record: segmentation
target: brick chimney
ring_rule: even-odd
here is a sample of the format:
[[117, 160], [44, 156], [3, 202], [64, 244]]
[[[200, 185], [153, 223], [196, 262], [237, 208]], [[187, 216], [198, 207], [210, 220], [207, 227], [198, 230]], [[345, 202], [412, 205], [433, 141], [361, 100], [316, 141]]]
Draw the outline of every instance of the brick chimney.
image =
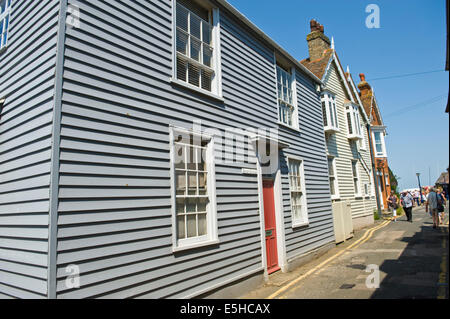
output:
[[362, 98], [369, 97], [372, 95], [371, 86], [366, 82], [364, 73], [360, 73], [359, 76], [361, 81], [358, 85], [358, 87], [361, 93], [361, 96]]
[[[363, 104], [365, 110], [368, 115], [370, 116], [372, 101], [372, 97], [373, 93], [370, 85], [366, 82], [365, 75], [364, 73], [360, 73], [359, 76], [361, 81], [358, 85], [358, 89], [360, 90], [360, 97]], [[373, 108], [372, 111], [373, 113]]]
[[324, 34], [324, 29], [323, 25], [320, 25], [316, 20], [312, 19], [310, 22], [311, 33], [307, 35], [307, 39], [309, 52], [310, 61], [312, 61], [321, 58], [325, 50], [330, 48], [331, 43], [329, 38]]

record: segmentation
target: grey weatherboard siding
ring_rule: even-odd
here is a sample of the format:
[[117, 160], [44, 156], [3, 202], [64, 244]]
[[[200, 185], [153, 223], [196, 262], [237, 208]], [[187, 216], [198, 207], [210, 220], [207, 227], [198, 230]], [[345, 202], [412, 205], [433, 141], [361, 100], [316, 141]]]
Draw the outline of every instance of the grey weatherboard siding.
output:
[[[172, 215], [171, 211], [169, 125], [190, 128], [194, 120], [201, 120], [202, 128], [215, 128], [222, 131], [230, 127], [245, 129], [249, 127], [278, 128], [278, 115], [275, 79], [274, 48], [257, 36], [220, 5], [220, 26], [223, 103], [197, 93], [171, 84], [172, 70], [172, 1], [78, 1], [69, 0], [68, 4], [78, 5], [81, 13], [81, 28], [65, 28], [62, 78], [56, 78], [62, 85], [61, 122], [60, 131], [58, 200], [56, 266], [56, 285], [54, 294], [58, 298], [178, 298], [193, 297], [248, 275], [263, 272], [258, 184], [257, 175], [242, 175], [242, 168], [256, 169], [256, 158], [252, 157], [245, 163], [215, 164], [219, 244], [177, 253], [172, 252]], [[297, 68], [297, 86], [300, 132], [280, 127], [279, 138], [291, 146], [281, 154], [301, 156], [304, 160], [309, 226], [297, 229], [291, 227], [290, 197], [286, 160], [282, 155], [282, 197], [287, 260], [334, 241], [333, 224], [321, 108], [314, 81]], [[48, 211], [50, 172], [49, 156], [43, 189], [47, 192], [39, 211], [18, 210], [23, 222], [17, 226], [25, 232], [40, 229], [33, 240], [48, 248]], [[80, 289], [67, 289], [66, 284], [66, 265], [77, 264], [81, 272]], [[0, 294], [16, 297], [28, 297], [13, 277], [8, 285], [0, 276]], [[42, 288], [46, 287], [47, 263], [34, 265], [41, 271]], [[0, 216], [14, 217], [12, 207], [1, 204]], [[43, 77], [43, 82], [53, 84], [48, 90], [53, 90], [54, 80]], [[57, 36], [54, 29], [52, 41], [54, 55]], [[46, 291], [37, 287], [35, 293], [45, 297]], [[39, 252], [42, 262], [47, 261], [46, 252]], [[15, 27], [11, 27], [11, 52]], [[58, 8], [57, 4], [54, 10], [56, 27]], [[3, 221], [0, 236], [3, 251]], [[51, 128], [51, 103], [49, 105], [49, 124]], [[8, 250], [14, 254], [20, 247], [13, 247]], [[0, 263], [2, 270], [5, 257], [1, 254]], [[49, 92], [49, 103], [53, 100], [53, 92]], [[1, 157], [7, 150], [1, 145]], [[22, 280], [29, 288], [28, 277]], [[34, 227], [33, 219], [42, 227]], [[1, 87], [0, 94], [8, 89]], [[0, 129], [4, 131], [2, 118]], [[46, 152], [50, 155], [50, 143]]]
[[58, 0], [33, 1], [17, 0], [13, 2], [10, 22], [8, 47], [0, 55], [0, 98], [7, 97], [0, 115], [0, 297], [43, 298], [47, 297], [48, 261], [48, 237], [50, 189], [52, 124], [55, 87], [55, 68], [59, 10], [60, 5]]

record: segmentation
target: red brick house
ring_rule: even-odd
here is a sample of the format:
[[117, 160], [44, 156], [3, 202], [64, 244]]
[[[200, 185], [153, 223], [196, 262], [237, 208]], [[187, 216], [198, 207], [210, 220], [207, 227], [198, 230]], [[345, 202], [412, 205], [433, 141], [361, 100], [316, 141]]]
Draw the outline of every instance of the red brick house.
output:
[[358, 85], [360, 92], [360, 98], [363, 104], [366, 113], [369, 117], [370, 125], [369, 143], [373, 158], [374, 170], [376, 178], [375, 187], [378, 189], [377, 194], [380, 199], [380, 204], [382, 209], [387, 209], [387, 199], [391, 191], [389, 173], [387, 154], [385, 142], [386, 131], [386, 127], [383, 122], [377, 101], [372, 88], [365, 80], [365, 74], [360, 74], [361, 81]]

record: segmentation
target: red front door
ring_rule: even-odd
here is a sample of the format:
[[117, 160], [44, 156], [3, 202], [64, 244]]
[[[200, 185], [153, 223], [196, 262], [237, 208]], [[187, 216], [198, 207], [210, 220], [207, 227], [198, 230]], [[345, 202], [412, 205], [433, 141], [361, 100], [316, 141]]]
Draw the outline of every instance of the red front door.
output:
[[273, 180], [263, 180], [263, 193], [264, 209], [265, 231], [266, 248], [267, 262], [267, 269], [269, 274], [270, 274], [280, 269], [278, 265], [277, 245], [276, 226], [275, 212], [274, 195], [274, 190], [273, 188], [274, 184]]

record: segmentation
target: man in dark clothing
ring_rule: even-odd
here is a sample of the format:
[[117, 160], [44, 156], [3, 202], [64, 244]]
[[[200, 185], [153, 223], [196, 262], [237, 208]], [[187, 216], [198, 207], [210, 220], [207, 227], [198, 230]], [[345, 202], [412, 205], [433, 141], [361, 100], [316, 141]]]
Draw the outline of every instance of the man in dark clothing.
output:
[[412, 222], [412, 209], [414, 201], [413, 197], [407, 192], [403, 192], [401, 196], [401, 203], [405, 212], [407, 219], [410, 222]]

